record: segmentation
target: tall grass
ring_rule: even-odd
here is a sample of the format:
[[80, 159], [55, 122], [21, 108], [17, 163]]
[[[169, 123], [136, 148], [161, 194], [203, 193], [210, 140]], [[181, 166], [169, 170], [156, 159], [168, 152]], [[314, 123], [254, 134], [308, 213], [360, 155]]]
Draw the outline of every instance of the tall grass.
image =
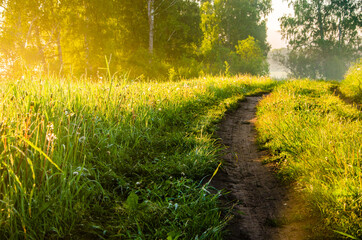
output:
[[362, 104], [362, 59], [361, 59], [357, 62], [352, 66], [351, 66], [346, 75], [344, 80], [341, 82], [340, 89], [343, 94], [348, 97], [353, 99], [355, 101], [360, 104]]
[[210, 194], [208, 187], [200, 184], [202, 178], [211, 174], [218, 164], [216, 143], [212, 136], [215, 122], [222, 117], [224, 112], [246, 94], [269, 89], [275, 84], [266, 78], [237, 77], [233, 78], [205, 78], [188, 81], [159, 83], [155, 82], [133, 82], [123, 78], [112, 77], [94, 82], [89, 82], [85, 79], [72, 80], [38, 76], [29, 76], [19, 80], [6, 80], [2, 82], [0, 96], [0, 239], [56, 239], [61, 238], [98, 239], [221, 239], [226, 220], [217, 206], [218, 195]]
[[320, 212], [326, 226], [343, 236], [362, 237], [362, 180], [361, 176], [362, 154], [362, 113], [355, 108], [345, 103], [331, 92], [332, 83], [305, 80], [288, 82], [280, 86], [269, 96], [262, 100], [258, 110], [258, 130], [260, 134], [260, 140], [275, 156], [279, 165], [281, 175], [288, 179], [298, 182], [303, 188], [309, 198], [311, 204]]

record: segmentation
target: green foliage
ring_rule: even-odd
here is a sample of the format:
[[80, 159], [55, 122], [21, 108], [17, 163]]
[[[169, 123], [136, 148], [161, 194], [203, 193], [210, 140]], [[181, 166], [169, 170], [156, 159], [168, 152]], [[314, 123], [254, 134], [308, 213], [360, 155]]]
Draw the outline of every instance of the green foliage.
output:
[[[261, 20], [261, 16], [265, 16], [270, 10], [270, 0], [246, 1], [222, 0], [216, 1], [178, 0], [169, 1], [159, 0], [112, 1], [94, 0], [90, 1], [50, 0], [29, 1], [19, 0], [9, 0], [1, 13], [3, 21], [2, 30], [0, 34], [0, 64], [6, 73], [14, 77], [22, 76], [23, 70], [53, 74], [80, 76], [84, 75], [95, 77], [106, 74], [103, 70], [105, 56], [111, 59], [111, 67], [114, 72], [118, 71], [127, 74], [132, 78], [157, 79], [168, 79], [169, 69], [175, 69], [175, 79], [197, 77], [201, 73], [218, 74], [224, 70], [223, 65], [224, 61], [234, 64], [227, 56], [233, 52], [238, 40], [244, 39], [249, 35], [253, 36], [259, 41], [265, 55], [267, 50], [265, 22]], [[153, 3], [152, 19], [148, 17], [148, 1]], [[154, 43], [150, 52], [150, 41]], [[153, 39], [149, 36], [153, 32]]]
[[361, 187], [362, 189], [361, 172], [362, 115], [359, 110], [345, 103], [331, 92], [332, 83], [304, 80], [287, 82], [279, 87], [270, 95], [261, 101], [258, 111], [258, 121], [257, 128], [260, 134], [259, 140], [269, 148], [278, 164], [281, 175], [288, 179], [295, 181], [301, 186], [311, 204], [320, 213], [325, 225], [337, 232], [342, 233], [346, 236], [351, 235], [357, 238], [362, 237]]
[[345, 78], [341, 83], [340, 89], [344, 95], [351, 98], [357, 102], [361, 104], [362, 104], [362, 59], [358, 60], [355, 64], [351, 66], [346, 75]]
[[200, 49], [202, 54], [207, 58], [211, 57], [208, 55], [213, 55], [213, 54], [212, 50], [216, 48], [219, 44], [219, 36], [221, 31], [220, 26], [220, 16], [218, 16], [216, 8], [218, 2], [212, 5], [209, 1], [205, 1], [202, 5], [201, 10], [201, 29], [203, 33], [203, 37], [202, 42]]
[[211, 176], [218, 164], [218, 147], [211, 135], [215, 128], [214, 123], [220, 119], [227, 108], [236, 104], [243, 95], [251, 92], [269, 89], [273, 84], [270, 79], [245, 77], [233, 78], [207, 78], [176, 82], [132, 82], [122, 77], [109, 74], [108, 78], [91, 81], [87, 79], [53, 78], [30, 75], [16, 81], [3, 80], [1, 85], [0, 120], [0, 191], [0, 239], [55, 239], [64, 238], [87, 239], [138, 239], [165, 239], [169, 238], [188, 239], [222, 239], [225, 222], [217, 205], [219, 194], [211, 194], [209, 186], [200, 184], [202, 179]]
[[240, 40], [246, 39], [250, 36], [254, 37], [259, 44], [264, 55], [266, 55], [270, 47], [266, 40], [266, 20], [262, 18], [267, 16], [271, 10], [271, 1], [267, 0], [259, 0], [255, 1], [243, 0], [219, 0], [218, 3], [218, 10], [221, 20], [220, 24], [223, 44], [233, 50]]
[[288, 2], [293, 6], [294, 12], [294, 16], [284, 16], [280, 19], [281, 23], [282, 34], [288, 41], [289, 46], [292, 50], [287, 58], [280, 62], [290, 69], [294, 77], [304, 77], [330, 79], [343, 79], [344, 74], [348, 68], [349, 63], [354, 61], [360, 57], [360, 41], [359, 30], [362, 26], [362, 22], [359, 16], [361, 7], [360, 1], [350, 1], [342, 0], [326, 1], [314, 0], [310, 1], [298, 0], [289, 0]]
[[242, 65], [241, 67], [243, 68], [242, 72], [257, 75], [257, 74], [264, 75], [268, 73], [268, 65], [266, 59], [266, 58], [262, 53], [262, 51], [258, 44], [253, 37], [250, 36], [246, 39], [238, 42], [238, 44], [236, 47], [236, 52], [241, 58]]
[[347, 58], [341, 54], [334, 54], [332, 49], [329, 53], [324, 54], [317, 48], [304, 48], [306, 49], [295, 50], [291, 50], [285, 55], [279, 55], [276, 57], [278, 62], [282, 63], [286, 67], [291, 71], [291, 77], [298, 78], [303, 78], [308, 77], [314, 79], [320, 78], [337, 80], [342, 79], [347, 69], [348, 62], [352, 59]]
[[[268, 73], [268, 67], [265, 60], [265, 56], [269, 50], [269, 46], [266, 42], [266, 31], [265, 22], [261, 20], [261, 16], [266, 16], [269, 12], [271, 7], [269, 0], [265, 1], [260, 1], [250, 2], [252, 1], [219, 0], [212, 3], [209, 1], [204, 1], [201, 10], [201, 28], [203, 33], [203, 37], [199, 55], [202, 57], [202, 63], [203, 67], [207, 73], [216, 74], [225, 70], [224, 62], [227, 61], [230, 66], [228, 74], [247, 73], [258, 75], [264, 75]], [[248, 45], [242, 46], [244, 48], [250, 48], [250, 51], [254, 51], [253, 59], [240, 59], [235, 51], [235, 46], [239, 46], [240, 41]]]

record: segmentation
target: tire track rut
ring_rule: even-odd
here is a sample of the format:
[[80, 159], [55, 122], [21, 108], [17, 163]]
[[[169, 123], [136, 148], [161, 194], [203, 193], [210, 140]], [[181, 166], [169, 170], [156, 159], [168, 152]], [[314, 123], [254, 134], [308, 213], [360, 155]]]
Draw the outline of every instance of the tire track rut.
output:
[[[307, 234], [303, 228], [297, 223], [288, 224], [282, 227], [278, 225], [284, 214], [296, 214], [295, 211], [303, 211], [299, 206], [298, 194], [289, 194], [289, 189], [278, 181], [273, 173], [273, 168], [262, 164], [262, 160], [266, 156], [265, 152], [259, 150], [256, 143], [255, 116], [256, 108], [258, 101], [263, 97], [257, 96], [250, 96], [240, 103], [239, 109], [231, 113], [227, 113], [219, 126], [217, 134], [221, 139], [223, 144], [228, 147], [223, 151], [223, 164], [221, 169], [212, 181], [211, 184], [218, 189], [223, 189], [229, 194], [225, 195], [224, 204], [233, 204], [233, 211], [234, 218], [230, 221], [228, 229], [230, 233], [226, 239], [231, 240], [288, 239], [306, 239]], [[292, 206], [291, 202], [297, 202], [297, 205]]]

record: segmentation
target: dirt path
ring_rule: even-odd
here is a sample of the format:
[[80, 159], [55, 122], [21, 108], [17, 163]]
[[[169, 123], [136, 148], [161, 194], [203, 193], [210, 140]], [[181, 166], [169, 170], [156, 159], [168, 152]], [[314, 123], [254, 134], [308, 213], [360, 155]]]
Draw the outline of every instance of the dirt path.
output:
[[307, 212], [303, 206], [304, 204], [300, 198], [297, 191], [290, 191], [278, 181], [273, 173], [271, 166], [262, 165], [262, 161], [266, 153], [259, 150], [255, 142], [256, 132], [254, 128], [255, 118], [256, 106], [261, 97], [252, 97], [246, 97], [246, 100], [241, 102], [239, 107], [236, 111], [226, 114], [218, 132], [218, 136], [222, 139], [223, 144], [228, 147], [224, 152], [223, 158], [224, 162], [222, 169], [215, 177], [211, 184], [218, 189], [224, 189], [229, 193], [224, 200], [225, 203], [234, 203], [233, 212], [234, 217], [231, 221], [228, 229], [231, 234], [225, 239], [230, 240], [240, 240], [245, 239], [249, 240], [270, 239], [291, 239], [295, 240], [304, 239], [308, 239], [309, 233], [305, 226], [307, 216]]

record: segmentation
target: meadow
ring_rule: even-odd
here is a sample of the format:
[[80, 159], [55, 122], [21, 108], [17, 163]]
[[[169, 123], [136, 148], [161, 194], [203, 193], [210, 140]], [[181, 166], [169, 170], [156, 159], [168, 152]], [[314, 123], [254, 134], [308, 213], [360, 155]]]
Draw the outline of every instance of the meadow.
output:
[[[362, 152], [362, 113], [356, 107], [346, 103], [333, 93], [335, 88], [341, 85], [337, 82], [315, 81], [303, 80], [287, 81], [278, 87], [267, 97], [262, 100], [259, 106], [257, 127], [259, 134], [259, 142], [270, 151], [272, 155], [268, 161], [276, 163], [279, 171], [280, 178], [286, 181], [295, 183], [300, 189], [301, 196], [305, 196], [309, 204], [320, 216], [326, 229], [331, 231], [336, 235], [327, 237], [328, 239], [334, 237], [338, 238], [358, 239], [362, 238], [362, 180], [361, 176]], [[355, 67], [349, 72], [355, 74], [361, 74], [361, 70]], [[342, 82], [342, 87], [346, 87], [346, 82]], [[346, 79], [351, 78], [351, 75], [347, 75]]]
[[127, 76], [111, 75], [91, 81], [85, 78], [64, 78], [29, 74], [17, 79], [2, 80], [0, 90], [0, 189], [0, 239], [169, 239], [224, 239], [227, 233], [226, 226], [232, 215], [229, 210], [221, 208], [219, 198], [223, 193], [211, 187], [209, 182], [219, 165], [222, 146], [214, 134], [218, 124], [226, 111], [237, 107], [237, 103], [247, 95], [268, 91], [273, 92], [263, 99], [258, 106], [258, 140], [262, 147], [269, 149], [271, 155], [269, 159], [277, 165], [278, 175], [283, 181], [296, 183], [312, 208], [320, 215], [326, 229], [334, 231], [335, 237], [357, 239], [362, 237], [361, 155], [362, 113], [357, 107], [346, 103], [334, 93], [337, 88], [346, 96], [359, 104], [360, 63], [355, 63], [342, 82], [299, 80], [276, 82], [266, 77], [237, 76], [233, 77], [206, 77], [190, 80], [161, 82], [129, 80]]
[[242, 76], [229, 78], [219, 77], [207, 77], [188, 81], [170, 82], [141, 82], [128, 80], [126, 76], [110, 76], [90, 82], [84, 79], [63, 78], [28, 74], [19, 79], [2, 80], [0, 90], [0, 133], [1, 137], [0, 152], [0, 239], [7, 239], [166, 239], [222, 239], [225, 233], [224, 228], [229, 217], [218, 205], [219, 192], [215, 193], [207, 183], [220, 161], [218, 157], [221, 146], [212, 135], [218, 122], [226, 110], [236, 106], [237, 102], [248, 94], [271, 90], [275, 83], [268, 78]]
[[353, 100], [354, 101], [358, 104], [362, 104], [362, 58], [354, 64], [350, 68], [346, 74], [345, 78], [341, 83], [339, 88], [342, 94], [346, 97]]

